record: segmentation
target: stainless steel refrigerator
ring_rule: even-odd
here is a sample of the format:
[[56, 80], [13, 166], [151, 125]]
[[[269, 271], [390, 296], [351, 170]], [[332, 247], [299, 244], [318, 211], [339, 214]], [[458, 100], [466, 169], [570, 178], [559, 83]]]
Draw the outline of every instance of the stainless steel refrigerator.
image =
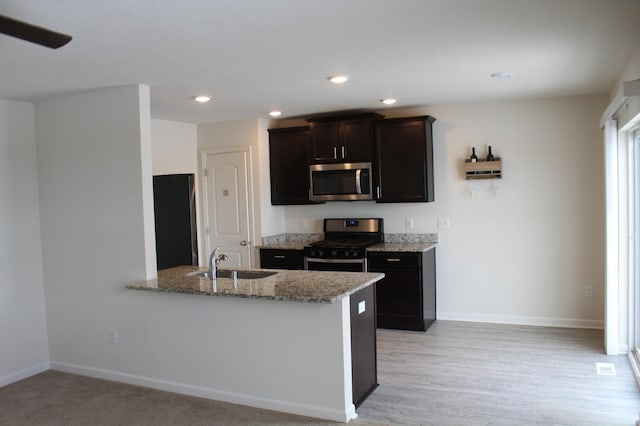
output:
[[153, 176], [157, 266], [158, 270], [184, 265], [198, 265], [197, 237], [194, 174], [174, 174]]

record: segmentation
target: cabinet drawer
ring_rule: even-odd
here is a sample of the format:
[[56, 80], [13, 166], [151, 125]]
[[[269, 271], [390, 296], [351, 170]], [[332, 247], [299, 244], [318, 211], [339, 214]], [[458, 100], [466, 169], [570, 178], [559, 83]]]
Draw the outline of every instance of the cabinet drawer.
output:
[[405, 268], [410, 267], [420, 268], [422, 265], [422, 253], [390, 252], [369, 252], [367, 255], [368, 269], [372, 270], [380, 268]]
[[304, 258], [302, 250], [269, 249], [260, 249], [260, 264], [261, 268], [272, 269], [279, 269], [302, 270], [304, 267]]

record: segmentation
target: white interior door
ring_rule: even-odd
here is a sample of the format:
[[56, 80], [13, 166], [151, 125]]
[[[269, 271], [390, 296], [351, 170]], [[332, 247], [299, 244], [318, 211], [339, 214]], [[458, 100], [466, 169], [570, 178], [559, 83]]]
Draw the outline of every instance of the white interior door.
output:
[[251, 263], [249, 216], [248, 156], [246, 151], [237, 151], [233, 152], [206, 153], [205, 158], [207, 210], [206, 214], [208, 250], [209, 254], [216, 246], [220, 246], [220, 252], [228, 255], [228, 260], [220, 265], [224, 268], [239, 268], [250, 269]]

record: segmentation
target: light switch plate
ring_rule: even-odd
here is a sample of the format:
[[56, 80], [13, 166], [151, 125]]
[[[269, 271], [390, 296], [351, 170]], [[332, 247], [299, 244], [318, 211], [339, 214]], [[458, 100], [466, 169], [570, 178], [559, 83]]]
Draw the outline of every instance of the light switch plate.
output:
[[363, 300], [358, 303], [358, 314], [362, 314], [366, 310], [365, 305], [365, 301]]
[[438, 228], [441, 229], [449, 229], [450, 225], [449, 219], [447, 218], [439, 218], [438, 221]]

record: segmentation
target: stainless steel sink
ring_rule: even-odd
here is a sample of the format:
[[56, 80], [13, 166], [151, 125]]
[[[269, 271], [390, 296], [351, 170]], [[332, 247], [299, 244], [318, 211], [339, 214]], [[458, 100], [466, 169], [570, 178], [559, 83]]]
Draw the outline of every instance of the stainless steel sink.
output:
[[211, 275], [209, 271], [195, 271], [197, 272], [192, 272], [187, 274], [187, 276], [191, 277], [206, 278], [211, 278]]
[[[236, 271], [238, 275], [238, 279], [258, 279], [267, 277], [275, 274], [278, 272], [268, 271], [261, 271], [241, 270]], [[217, 278], [232, 278], [232, 270], [218, 270]]]
[[[237, 279], [258, 279], [267, 277], [272, 275], [277, 274], [277, 272], [269, 271], [259, 271], [241, 270], [237, 271]], [[198, 272], [194, 272], [187, 274], [189, 276], [212, 279], [211, 275], [209, 271], [199, 271]], [[232, 278], [233, 270], [217, 270], [217, 278]]]

